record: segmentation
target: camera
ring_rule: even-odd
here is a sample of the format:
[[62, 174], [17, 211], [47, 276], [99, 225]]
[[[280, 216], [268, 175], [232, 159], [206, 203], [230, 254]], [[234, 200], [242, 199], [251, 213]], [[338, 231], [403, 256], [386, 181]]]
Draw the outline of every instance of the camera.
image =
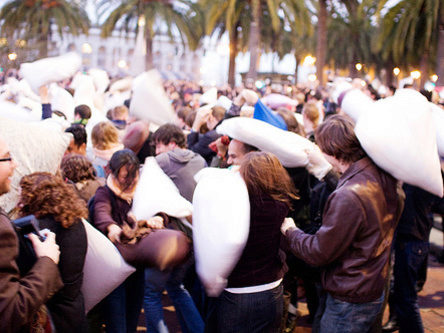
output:
[[42, 241], [46, 240], [44, 235], [42, 235], [39, 225], [39, 220], [33, 215], [29, 215], [12, 221], [15, 227], [17, 233], [18, 233], [24, 236], [30, 233], [33, 233], [38, 236], [38, 238]]

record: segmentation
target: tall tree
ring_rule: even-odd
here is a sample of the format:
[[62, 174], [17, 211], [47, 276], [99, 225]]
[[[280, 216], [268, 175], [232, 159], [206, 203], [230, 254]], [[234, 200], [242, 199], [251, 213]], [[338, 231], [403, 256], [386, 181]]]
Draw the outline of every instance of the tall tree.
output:
[[317, 19], [318, 17], [317, 28], [317, 35], [316, 58], [316, 74], [321, 86], [325, 85], [324, 69], [326, 57], [327, 43], [327, 0], [318, 0], [318, 12]]
[[107, 37], [111, 35], [114, 29], [118, 29], [124, 32], [137, 31], [139, 28], [138, 22], [140, 17], [144, 17], [145, 21], [146, 57], [146, 69], [153, 68], [153, 40], [156, 33], [163, 28], [173, 41], [178, 35], [184, 44], [186, 43], [190, 50], [196, 50], [203, 35], [203, 24], [202, 15], [199, 8], [194, 1], [188, 0], [121, 0], [117, 1], [102, 0], [99, 5], [101, 18], [106, 15], [106, 19], [102, 26], [102, 37]]
[[39, 51], [37, 56], [45, 58], [48, 54], [48, 45], [53, 31], [53, 27], [56, 27], [56, 32], [62, 37], [68, 33], [75, 36], [81, 33], [88, 34], [89, 24], [88, 16], [82, 6], [82, 3], [63, 0], [14, 0], [5, 4], [0, 11], [1, 33], [3, 36], [23, 39], [30, 44], [36, 45]]
[[[436, 67], [439, 74], [440, 83], [444, 81], [444, 50], [441, 49], [444, 42], [444, 18], [443, 10], [444, 4], [442, 0], [401, 0], [401, 1], [387, 11], [387, 12], [381, 20], [381, 28], [376, 46], [376, 49], [380, 51], [385, 59], [392, 57], [393, 61], [399, 66], [406, 68], [410, 66], [420, 66], [422, 73], [421, 87], [430, 74], [430, 69], [436, 62]], [[387, 0], [380, 2], [383, 6]]]

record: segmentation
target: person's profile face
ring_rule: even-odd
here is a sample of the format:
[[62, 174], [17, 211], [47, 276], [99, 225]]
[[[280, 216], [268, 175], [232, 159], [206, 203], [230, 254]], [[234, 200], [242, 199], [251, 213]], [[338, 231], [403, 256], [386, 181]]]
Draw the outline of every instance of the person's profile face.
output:
[[17, 166], [15, 162], [12, 158], [10, 154], [9, 149], [7, 145], [4, 141], [0, 139], [0, 195], [4, 194], [10, 191], [11, 183], [14, 170]]
[[230, 165], [240, 165], [242, 162], [245, 155], [246, 155], [244, 151], [244, 147], [243, 143], [237, 140], [232, 140], [229, 145], [228, 148], [228, 156], [227, 163]]

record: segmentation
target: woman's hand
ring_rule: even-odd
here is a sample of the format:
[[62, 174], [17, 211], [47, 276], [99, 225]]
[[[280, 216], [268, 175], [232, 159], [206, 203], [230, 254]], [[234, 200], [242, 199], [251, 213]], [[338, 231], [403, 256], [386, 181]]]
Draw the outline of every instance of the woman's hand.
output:
[[108, 237], [113, 243], [117, 241], [118, 242], [120, 242], [120, 237], [122, 230], [118, 225], [114, 224], [111, 224], [107, 227], [108, 231]]
[[162, 217], [160, 216], [154, 216], [146, 221], [146, 225], [150, 228], [155, 229], [160, 229], [164, 228], [164, 221]]
[[35, 252], [37, 257], [48, 257], [56, 264], [58, 264], [60, 255], [60, 251], [58, 246], [55, 241], [55, 233], [48, 231], [42, 231], [41, 233], [47, 238], [43, 242], [34, 234], [29, 234], [28, 236], [32, 243]]

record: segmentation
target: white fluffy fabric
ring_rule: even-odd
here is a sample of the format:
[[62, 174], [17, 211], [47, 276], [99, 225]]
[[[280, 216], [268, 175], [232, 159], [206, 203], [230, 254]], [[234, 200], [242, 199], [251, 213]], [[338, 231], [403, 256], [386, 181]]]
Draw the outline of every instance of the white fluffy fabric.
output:
[[173, 181], [162, 171], [154, 157], [148, 157], [145, 161], [137, 187], [135, 192], [132, 209], [134, 214], [138, 220], [146, 220], [152, 217], [158, 213], [163, 212], [170, 216], [178, 218], [184, 218], [191, 215], [193, 211], [192, 204], [180, 195], [179, 191]]
[[10, 119], [0, 118], [0, 134], [7, 143], [13, 157], [17, 164], [12, 181], [11, 191], [0, 197], [0, 206], [9, 211], [15, 207], [19, 198], [19, 182], [22, 177], [31, 173], [41, 171], [49, 172], [54, 174], [58, 169], [62, 158], [72, 136], [61, 131], [54, 130], [40, 122], [20, 122]]
[[82, 292], [84, 297], [85, 309], [86, 314], [90, 310], [124, 281], [129, 275], [133, 273], [136, 269], [125, 262], [117, 249], [109, 239], [87, 221], [82, 219], [86, 231], [88, 246], [84, 265], [83, 274]]
[[60, 56], [41, 59], [31, 63], [23, 63], [20, 67], [20, 73], [24, 79], [28, 82], [34, 92], [38, 93], [39, 87], [54, 82], [60, 81], [71, 77], [80, 69], [82, 62], [81, 58], [78, 54], [71, 52]]
[[250, 206], [247, 188], [239, 173], [228, 170], [208, 168], [201, 171], [201, 175], [197, 174], [195, 178], [199, 180], [194, 193], [193, 202], [194, 209], [193, 218], [193, 237], [197, 272], [209, 296], [218, 296], [226, 286], [228, 277], [237, 263], [242, 253], [248, 238], [250, 221]]

